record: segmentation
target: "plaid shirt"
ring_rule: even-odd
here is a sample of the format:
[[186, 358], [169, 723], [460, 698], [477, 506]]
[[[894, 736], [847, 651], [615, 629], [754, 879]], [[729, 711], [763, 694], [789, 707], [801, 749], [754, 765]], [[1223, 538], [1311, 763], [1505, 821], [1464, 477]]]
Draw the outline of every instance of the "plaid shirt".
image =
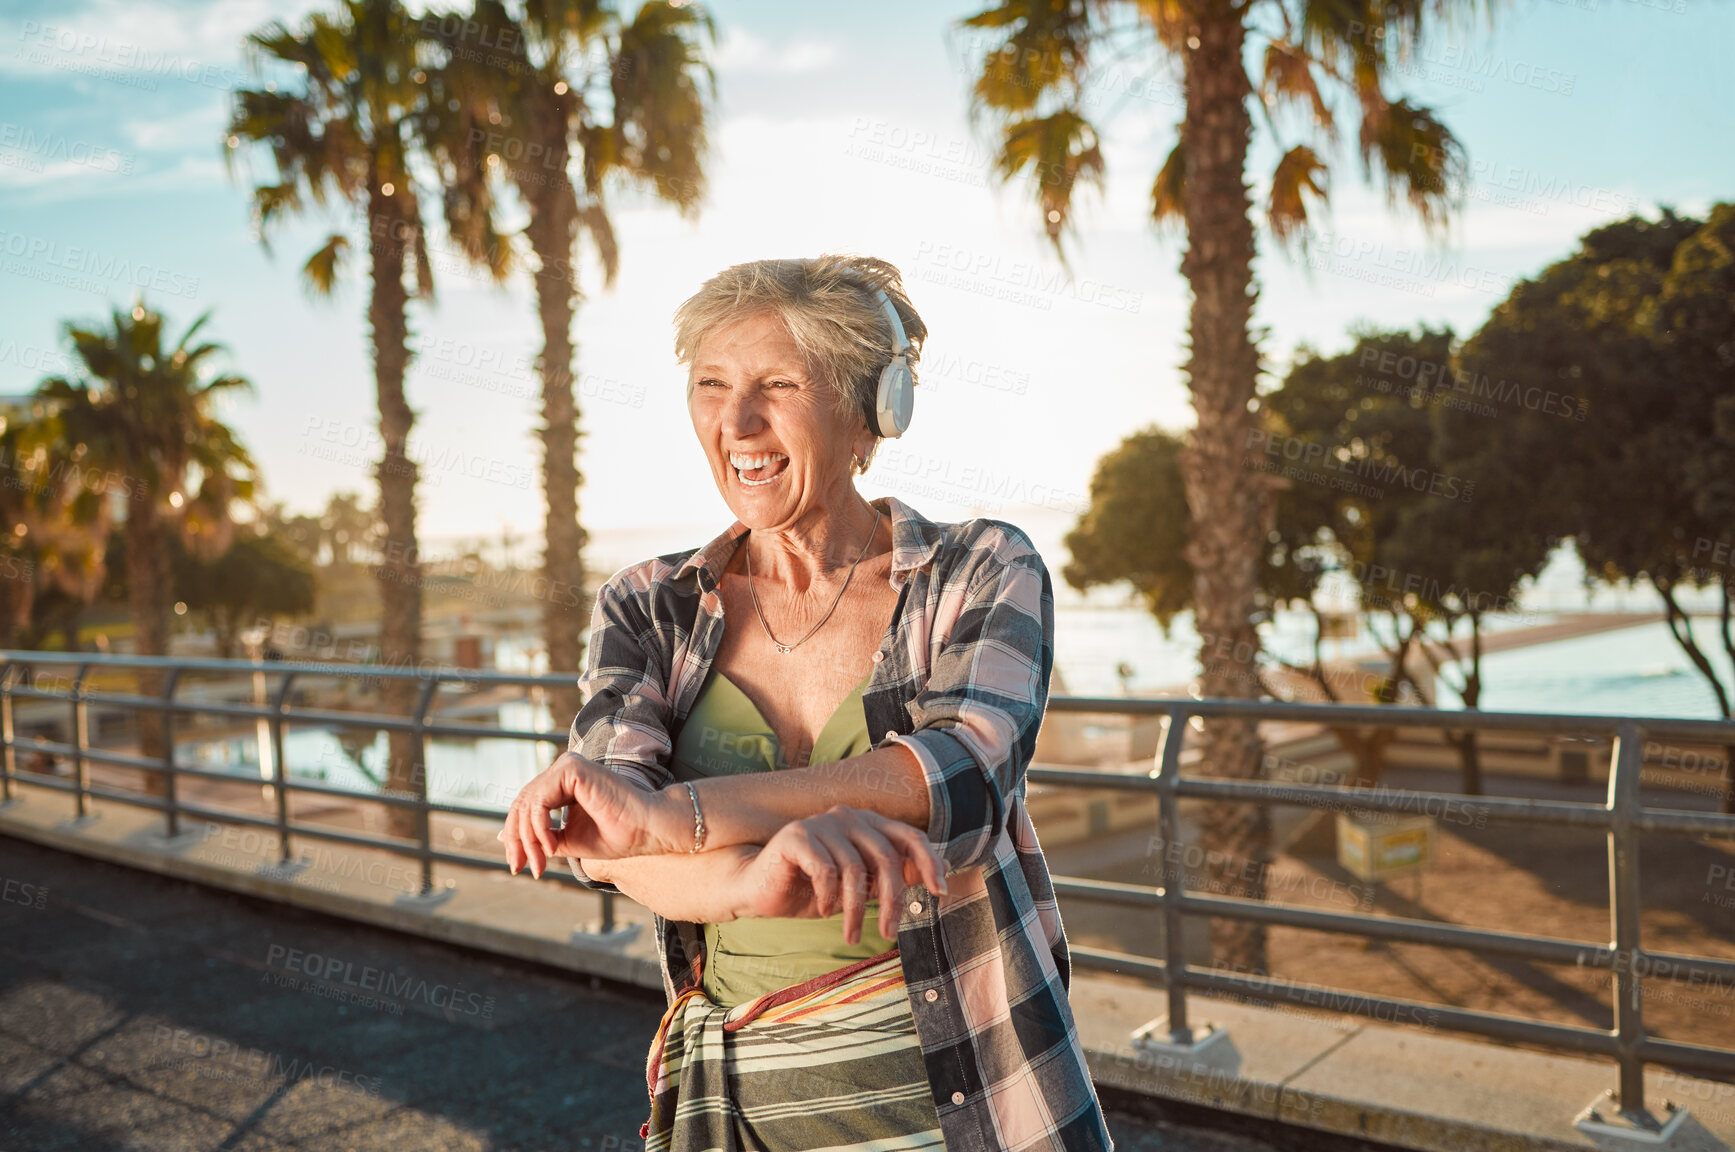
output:
[[[920, 760], [931, 803], [928, 836], [948, 865], [948, 895], [937, 899], [921, 885], [906, 891], [897, 937], [914, 1020], [948, 1150], [1100, 1150], [1112, 1148], [1067, 997], [1071, 965], [1050, 877], [1025, 805], [1025, 776], [1045, 709], [1053, 660], [1054, 615], [1051, 576], [1023, 530], [992, 518], [936, 525], [894, 497], [885, 497], [894, 542], [890, 583], [902, 592], [862, 700], [870, 730], [885, 733], [875, 747], [902, 743]], [[669, 786], [673, 738], [694, 704], [724, 634], [719, 576], [747, 528], [739, 520], [704, 547], [667, 554], [621, 569], [602, 587], [594, 610], [580, 708], [570, 729], [569, 748], [649, 790]], [[703, 951], [699, 926], [655, 919], [666, 994], [694, 984], [694, 961]], [[571, 861], [580, 879], [595, 889], [613, 888], [589, 878]]]

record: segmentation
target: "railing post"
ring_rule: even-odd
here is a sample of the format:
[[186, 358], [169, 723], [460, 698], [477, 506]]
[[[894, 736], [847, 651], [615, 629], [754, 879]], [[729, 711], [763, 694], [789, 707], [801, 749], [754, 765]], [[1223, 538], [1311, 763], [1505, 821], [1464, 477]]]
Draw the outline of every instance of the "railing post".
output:
[[431, 832], [431, 818], [427, 772], [427, 754], [425, 729], [426, 715], [440, 682], [439, 673], [430, 672], [421, 689], [414, 718], [416, 761], [413, 767], [415, 779], [420, 841], [419, 853], [421, 862], [421, 895], [426, 896], [433, 891]]
[[12, 689], [12, 674], [16, 664], [10, 660], [0, 664], [0, 805], [9, 804], [13, 799], [12, 780], [16, 770], [16, 751], [14, 745], [15, 732]]
[[1190, 714], [1184, 707], [1172, 711], [1165, 732], [1155, 781], [1159, 805], [1159, 824], [1163, 853], [1161, 865], [1165, 968], [1169, 1037], [1173, 1044], [1191, 1045], [1195, 1039], [1187, 1019], [1185, 925], [1180, 903], [1185, 890], [1185, 878], [1181, 863], [1178, 793], [1181, 753]]
[[1618, 1048], [1620, 1111], [1636, 1124], [1653, 1129], [1658, 1126], [1644, 1108], [1643, 1062], [1638, 1050], [1643, 1038], [1640, 919], [1641, 905], [1636, 834], [1632, 825], [1638, 809], [1638, 788], [1641, 766], [1641, 732], [1631, 723], [1621, 723], [1615, 742], [1608, 788], [1609, 829], [1607, 834], [1611, 928], [1616, 958], [1611, 975]]
[[615, 915], [615, 894], [607, 891], [601, 893], [601, 915], [599, 927], [599, 934], [606, 936], [611, 934], [616, 930]]
[[272, 712], [269, 721], [273, 766], [273, 785], [276, 826], [280, 845], [280, 863], [287, 864], [291, 861], [291, 848], [286, 779], [287, 771], [284, 747], [283, 712], [295, 673], [285, 671], [272, 702]]
[[71, 706], [73, 734], [73, 761], [75, 792], [75, 819], [84, 820], [88, 815], [88, 767], [83, 754], [88, 740], [88, 707], [83, 698], [83, 685], [90, 666], [86, 663], [81, 663], [71, 688]]
[[163, 723], [164, 744], [163, 763], [166, 810], [166, 836], [171, 839], [179, 835], [176, 764], [175, 759], [175, 733], [173, 699], [182, 671], [178, 666], [169, 670], [163, 692], [160, 698]]

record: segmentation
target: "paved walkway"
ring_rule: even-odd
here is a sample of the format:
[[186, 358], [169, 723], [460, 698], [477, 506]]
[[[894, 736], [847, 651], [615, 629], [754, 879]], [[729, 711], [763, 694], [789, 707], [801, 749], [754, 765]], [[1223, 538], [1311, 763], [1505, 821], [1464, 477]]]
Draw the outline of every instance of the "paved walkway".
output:
[[[0, 1152], [346, 1152], [635, 1149], [646, 1106], [642, 1061], [661, 1009], [660, 997], [93, 861], [0, 836]], [[1111, 1126], [1123, 1151], [1271, 1152], [1262, 1142], [1111, 1113]]]

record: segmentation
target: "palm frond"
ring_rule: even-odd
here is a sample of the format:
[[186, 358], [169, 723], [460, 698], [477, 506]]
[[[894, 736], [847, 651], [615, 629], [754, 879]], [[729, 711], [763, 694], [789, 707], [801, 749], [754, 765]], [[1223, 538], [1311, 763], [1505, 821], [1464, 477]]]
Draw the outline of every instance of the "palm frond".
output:
[[329, 296], [334, 292], [349, 246], [349, 239], [339, 232], [329, 236], [324, 244], [310, 256], [303, 266], [304, 283], [314, 295]]
[[989, 109], [1007, 116], [1030, 117], [1046, 94], [1059, 94], [1063, 100], [1075, 99], [1082, 74], [1087, 64], [1092, 33], [1088, 9], [1081, 3], [1056, 3], [1051, 0], [1005, 0], [999, 7], [982, 11], [959, 22], [965, 27], [1004, 30], [1004, 38], [990, 45], [972, 88], [971, 109], [973, 115]]
[[1288, 149], [1273, 172], [1268, 209], [1269, 225], [1279, 244], [1305, 253], [1311, 236], [1308, 199], [1312, 198], [1322, 206], [1328, 203], [1327, 181], [1328, 167], [1311, 147], [1300, 145]]
[[1151, 219], [1160, 229], [1166, 227], [1184, 228], [1185, 152], [1183, 143], [1178, 139], [1153, 182], [1151, 194]]
[[[695, 213], [705, 193], [704, 161], [709, 145], [709, 108], [715, 97], [715, 76], [700, 50], [705, 39], [716, 37], [710, 14], [698, 5], [652, 0], [642, 5], [632, 23], [621, 29], [611, 71], [613, 114], [612, 149], [597, 171], [617, 170], [632, 181], [649, 184], [660, 198], [674, 204], [684, 217]], [[592, 162], [587, 148], [586, 163]]]
[[1105, 161], [1095, 129], [1081, 113], [1069, 107], [1046, 116], [1018, 120], [1006, 128], [1002, 148], [995, 161], [996, 174], [1007, 181], [1029, 168], [1036, 182], [1038, 203], [1047, 237], [1064, 260], [1060, 237], [1071, 224], [1074, 192], [1081, 181], [1101, 187]]
[[605, 287], [612, 288], [617, 278], [619, 267], [619, 252], [617, 240], [608, 214], [601, 202], [591, 202], [579, 208], [578, 220], [595, 245], [604, 271]]
[[1430, 109], [1399, 100], [1364, 109], [1360, 140], [1361, 157], [1368, 174], [1378, 176], [1386, 189], [1388, 202], [1394, 204], [1402, 197], [1431, 232], [1443, 228], [1447, 215], [1462, 203], [1467, 166], [1463, 145]]
[[1267, 43], [1259, 92], [1267, 107], [1274, 109], [1286, 104], [1304, 106], [1314, 124], [1330, 139], [1335, 135], [1335, 124], [1330, 109], [1324, 100], [1313, 71], [1313, 62], [1300, 48], [1279, 37]]

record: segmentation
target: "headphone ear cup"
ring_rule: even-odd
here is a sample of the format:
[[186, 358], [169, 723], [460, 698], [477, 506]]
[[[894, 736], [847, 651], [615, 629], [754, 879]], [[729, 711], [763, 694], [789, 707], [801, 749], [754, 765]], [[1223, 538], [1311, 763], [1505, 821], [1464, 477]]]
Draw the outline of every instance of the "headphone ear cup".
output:
[[899, 354], [881, 372], [876, 400], [877, 433], [884, 437], [898, 439], [909, 426], [913, 409], [913, 376], [904, 357]]

